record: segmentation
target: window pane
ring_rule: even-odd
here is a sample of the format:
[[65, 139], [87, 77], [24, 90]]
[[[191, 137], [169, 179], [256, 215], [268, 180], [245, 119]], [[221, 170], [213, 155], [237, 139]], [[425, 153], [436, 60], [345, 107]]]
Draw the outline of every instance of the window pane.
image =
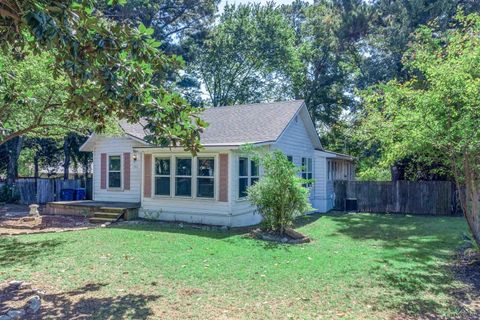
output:
[[288, 161], [292, 162], [293, 164], [293, 157], [291, 156], [287, 156]]
[[239, 157], [239, 176], [247, 176], [248, 174], [248, 159], [246, 158], [241, 157], [240, 159]]
[[213, 198], [214, 196], [214, 179], [212, 178], [200, 178], [198, 179], [197, 192], [197, 196], [200, 197]]
[[155, 158], [155, 174], [158, 175], [170, 175], [170, 159]]
[[109, 187], [112, 188], [120, 188], [121, 186], [121, 173], [119, 172], [109, 172]]
[[256, 176], [260, 175], [258, 173], [258, 167], [254, 161], [250, 161], [251, 163], [251, 176]]
[[179, 196], [191, 196], [191, 178], [176, 178], [176, 195]]
[[251, 178], [251, 185], [254, 185], [259, 179], [260, 178]]
[[198, 158], [198, 176], [214, 176], [214, 159], [212, 158]]
[[109, 156], [109, 170], [112, 171], [120, 171], [121, 169], [121, 163], [120, 156]]
[[302, 173], [302, 177], [303, 179], [307, 179], [307, 173], [303, 172]]
[[247, 192], [246, 192], [248, 185], [248, 178], [240, 178], [239, 181], [239, 197], [241, 198], [247, 196]]
[[186, 158], [182, 159], [177, 159], [176, 162], [176, 174], [179, 175], [190, 176], [191, 174], [191, 161], [193, 161], [189, 158]]
[[169, 196], [170, 194], [170, 178], [168, 177], [156, 177], [155, 180], [155, 194], [158, 195], [165, 195]]
[[305, 168], [306, 167], [305, 162], [306, 162], [306, 158], [302, 158], [302, 168]]

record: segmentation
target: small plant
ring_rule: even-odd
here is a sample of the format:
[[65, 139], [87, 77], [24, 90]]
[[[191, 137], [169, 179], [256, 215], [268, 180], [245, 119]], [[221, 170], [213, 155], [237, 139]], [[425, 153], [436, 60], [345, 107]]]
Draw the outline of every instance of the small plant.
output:
[[248, 188], [248, 198], [252, 204], [256, 205], [258, 213], [262, 215], [264, 227], [268, 230], [275, 231], [283, 234], [286, 228], [290, 227], [296, 217], [309, 211], [313, 210], [308, 200], [309, 194], [309, 189], [303, 186], [312, 181], [300, 178], [298, 174], [300, 169], [293, 164], [281, 151], [275, 151], [264, 155], [256, 154], [253, 159], [258, 165], [263, 167], [264, 173], [260, 180], [255, 184]]

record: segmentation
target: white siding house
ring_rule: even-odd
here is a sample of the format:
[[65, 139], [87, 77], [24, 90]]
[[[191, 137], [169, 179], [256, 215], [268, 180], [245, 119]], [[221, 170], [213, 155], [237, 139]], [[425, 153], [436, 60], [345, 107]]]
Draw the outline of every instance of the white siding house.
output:
[[[144, 140], [146, 133], [142, 124], [119, 123], [126, 135], [119, 137], [109, 137], [94, 135], [81, 147], [81, 151], [94, 153], [93, 200], [104, 201], [140, 203], [140, 216], [144, 218], [230, 226], [245, 226], [259, 223], [262, 219], [245, 197], [245, 189], [261, 177], [262, 171], [239, 149], [246, 144], [261, 146], [268, 150], [282, 150], [293, 163], [302, 168], [302, 176], [313, 179], [310, 197], [311, 204], [318, 212], [326, 212], [334, 207], [333, 180], [341, 176], [346, 179], [354, 179], [353, 158], [323, 150], [312, 120], [303, 101], [282, 102], [214, 108], [205, 110], [200, 116], [210, 124], [200, 138], [204, 149], [195, 157], [179, 148], [160, 148], [149, 144]], [[333, 168], [332, 163], [341, 163], [342, 167], [336, 164]]]

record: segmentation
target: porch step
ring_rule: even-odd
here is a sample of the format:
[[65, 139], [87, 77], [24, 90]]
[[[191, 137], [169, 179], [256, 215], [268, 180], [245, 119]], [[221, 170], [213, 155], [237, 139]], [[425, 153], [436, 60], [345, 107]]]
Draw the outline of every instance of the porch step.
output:
[[123, 213], [125, 212], [125, 208], [109, 207], [100, 207], [98, 210], [102, 212], [115, 213]]
[[104, 218], [91, 217], [93, 218], [89, 218], [89, 222], [92, 223], [102, 224], [108, 222], [114, 222], [115, 220], [116, 219]]
[[92, 223], [98, 223], [113, 222], [115, 221], [123, 215], [124, 215], [126, 211], [127, 210], [123, 208], [101, 207], [94, 212], [93, 216], [89, 218], [89, 222]]
[[93, 217], [98, 218], [103, 218], [116, 220], [122, 213], [104, 212], [94, 212]]

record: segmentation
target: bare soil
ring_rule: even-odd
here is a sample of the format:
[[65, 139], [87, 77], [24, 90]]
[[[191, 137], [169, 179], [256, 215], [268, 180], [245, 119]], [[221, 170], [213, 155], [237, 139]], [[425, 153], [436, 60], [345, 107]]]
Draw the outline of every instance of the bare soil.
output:
[[[56, 215], [40, 215], [36, 217], [29, 216], [29, 208], [25, 205], [9, 205], [0, 205], [0, 235], [9, 235], [28, 234], [46, 232], [55, 232], [71, 230], [79, 230], [94, 227], [95, 225], [89, 223], [85, 217]], [[40, 214], [43, 210], [42, 206], [39, 210]]]

